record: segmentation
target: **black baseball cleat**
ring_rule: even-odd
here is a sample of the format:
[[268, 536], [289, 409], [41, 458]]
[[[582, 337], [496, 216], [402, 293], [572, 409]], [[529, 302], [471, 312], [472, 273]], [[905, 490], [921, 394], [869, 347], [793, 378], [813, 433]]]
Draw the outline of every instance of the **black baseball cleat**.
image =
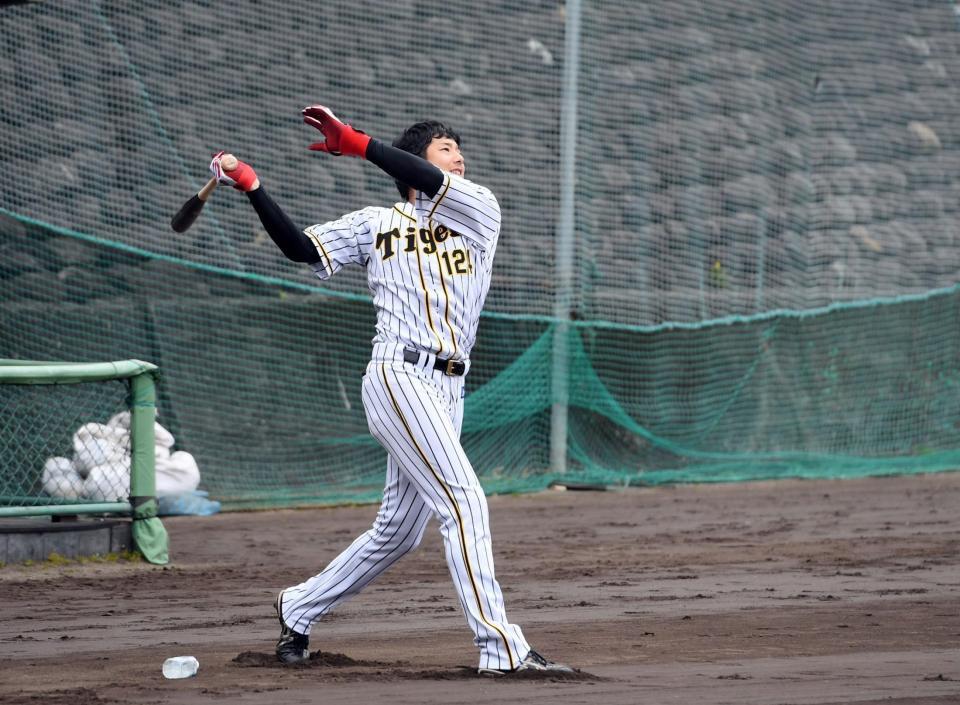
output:
[[549, 671], [561, 673], [575, 673], [574, 669], [567, 665], [550, 661], [535, 651], [531, 649], [526, 656], [516, 668], [512, 670], [506, 669], [478, 668], [478, 674], [488, 676], [504, 676], [509, 675], [523, 671]]
[[306, 662], [309, 658], [309, 639], [307, 635], [296, 632], [288, 627], [283, 620], [282, 609], [283, 592], [281, 591], [278, 595], [275, 605], [276, 612], [281, 625], [281, 632], [276, 647], [276, 654], [279, 661], [285, 664], [296, 664]]

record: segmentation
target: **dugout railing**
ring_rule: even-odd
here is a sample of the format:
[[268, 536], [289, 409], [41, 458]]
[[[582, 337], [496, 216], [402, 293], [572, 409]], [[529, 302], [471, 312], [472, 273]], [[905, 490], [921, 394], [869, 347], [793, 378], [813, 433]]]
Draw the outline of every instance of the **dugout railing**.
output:
[[[158, 516], [155, 474], [156, 365], [138, 360], [86, 363], [14, 360], [0, 360], [0, 474], [0, 518], [40, 516], [120, 515], [132, 517], [131, 532], [135, 548], [151, 563], [165, 564], [168, 560], [168, 536]], [[104, 420], [126, 413], [122, 447], [109, 450], [103, 440]]]

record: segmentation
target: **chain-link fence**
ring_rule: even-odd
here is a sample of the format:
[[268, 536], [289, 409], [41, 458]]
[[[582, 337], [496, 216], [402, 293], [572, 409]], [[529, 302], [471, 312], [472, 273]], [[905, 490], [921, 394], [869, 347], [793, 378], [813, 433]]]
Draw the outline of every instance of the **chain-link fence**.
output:
[[138, 549], [151, 563], [167, 563], [167, 533], [157, 517], [155, 465], [156, 366], [136, 360], [102, 363], [33, 362], [25, 360], [0, 360], [0, 467], [0, 517], [118, 513], [132, 516], [131, 534]]
[[130, 494], [130, 445], [128, 400], [128, 380], [110, 380], [96, 383], [66, 385], [0, 384], [0, 436], [5, 440], [0, 449], [0, 501], [5, 506], [36, 506], [45, 505], [128, 502]]

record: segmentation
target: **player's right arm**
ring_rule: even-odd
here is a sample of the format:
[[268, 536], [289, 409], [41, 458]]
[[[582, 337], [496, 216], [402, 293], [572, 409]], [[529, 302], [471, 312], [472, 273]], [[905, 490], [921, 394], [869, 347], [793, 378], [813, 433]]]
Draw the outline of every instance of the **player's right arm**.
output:
[[327, 279], [349, 263], [365, 265], [368, 252], [372, 245], [372, 237], [369, 225], [370, 215], [367, 209], [350, 213], [327, 223], [312, 225], [302, 230], [295, 225], [286, 214], [260, 186], [247, 194], [269, 235], [289, 259], [309, 264], [319, 278]]
[[246, 193], [268, 234], [289, 260], [310, 264], [319, 277], [326, 279], [348, 263], [364, 264], [370, 239], [366, 211], [358, 211], [326, 224], [314, 225], [304, 230], [297, 227], [290, 218], [265, 190], [251, 166], [239, 160], [235, 170], [224, 171], [220, 166], [217, 154], [211, 164], [211, 170], [220, 181]]
[[310, 265], [320, 279], [327, 279], [346, 265], [351, 263], [365, 266], [373, 245], [374, 235], [370, 225], [375, 216], [376, 208], [366, 208], [345, 215], [336, 220], [307, 227], [303, 232], [320, 255], [320, 259]]
[[303, 230], [299, 229], [288, 216], [260, 185], [254, 190], [247, 192], [247, 196], [258, 215], [267, 233], [288, 259], [313, 265], [319, 260], [319, 253]]
[[220, 163], [223, 151], [215, 155], [210, 165], [210, 170], [219, 181], [245, 193], [256, 211], [267, 233], [289, 260], [311, 264], [319, 261], [319, 255], [311, 240], [298, 228], [281, 208], [266, 192], [252, 167], [238, 159], [235, 169], [228, 171], [224, 170]]

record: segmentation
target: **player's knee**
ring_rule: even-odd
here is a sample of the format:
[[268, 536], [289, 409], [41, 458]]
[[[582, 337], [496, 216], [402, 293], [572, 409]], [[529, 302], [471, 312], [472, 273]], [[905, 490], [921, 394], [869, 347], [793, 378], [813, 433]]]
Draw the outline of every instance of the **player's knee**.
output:
[[405, 548], [405, 552], [410, 552], [417, 548], [421, 542], [424, 535], [427, 522], [425, 519], [421, 519], [406, 535], [403, 542], [403, 547]]
[[405, 554], [415, 549], [420, 543], [424, 533], [425, 524], [408, 530], [385, 527], [372, 529], [370, 533], [372, 551], [390, 554]]

